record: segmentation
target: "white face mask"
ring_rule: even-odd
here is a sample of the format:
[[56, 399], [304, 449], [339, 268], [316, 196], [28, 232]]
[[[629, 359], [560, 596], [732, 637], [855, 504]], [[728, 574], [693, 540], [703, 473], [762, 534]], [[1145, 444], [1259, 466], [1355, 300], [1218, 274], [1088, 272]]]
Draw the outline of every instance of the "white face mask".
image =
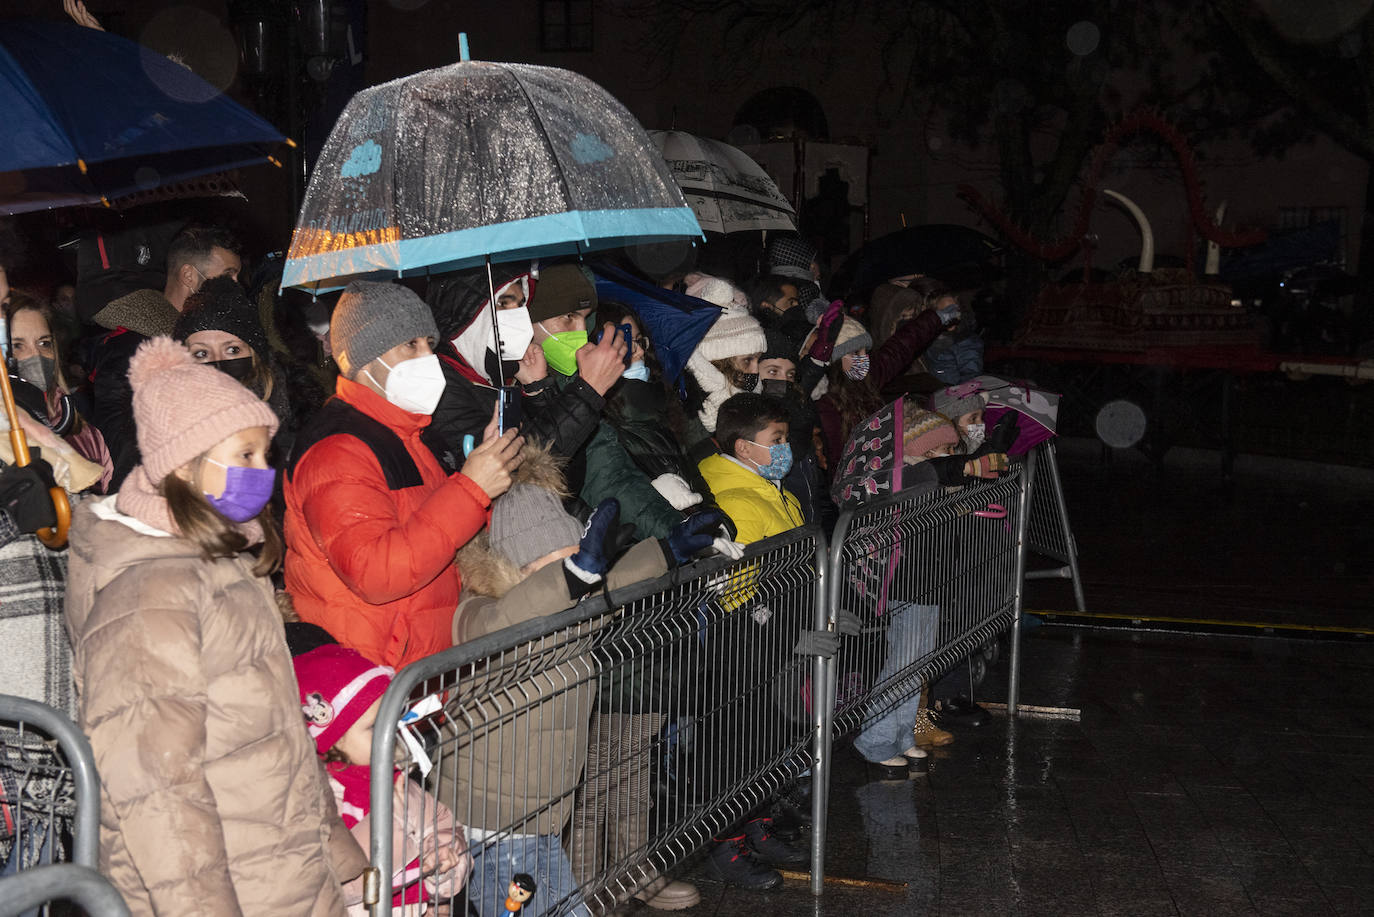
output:
[[522, 359], [533, 340], [533, 325], [526, 307], [522, 306], [518, 308], [498, 310], [496, 314], [501, 343], [502, 355], [502, 360], [518, 360]]
[[[382, 358], [377, 358], [389, 371], [384, 391], [388, 401], [404, 410], [417, 414], [432, 415], [438, 404], [446, 385], [441, 366], [436, 355], [431, 354], [399, 362], [392, 368]], [[363, 370], [375, 384], [376, 380], [368, 370]]]
[[974, 449], [982, 445], [985, 439], [986, 431], [986, 426], [984, 423], [968, 424], [964, 437], [970, 449]]

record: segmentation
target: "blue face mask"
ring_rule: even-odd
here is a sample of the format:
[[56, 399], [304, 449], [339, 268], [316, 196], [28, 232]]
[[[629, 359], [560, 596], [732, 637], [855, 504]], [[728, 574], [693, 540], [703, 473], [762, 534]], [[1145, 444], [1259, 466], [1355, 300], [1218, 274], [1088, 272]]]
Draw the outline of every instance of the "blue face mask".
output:
[[256, 517], [270, 500], [275, 482], [276, 469], [268, 468], [264, 469], [240, 466], [227, 466], [208, 458], [205, 461], [226, 468], [226, 483], [222, 495], [218, 497], [206, 494], [207, 501], [222, 515], [236, 523], [246, 522]]
[[780, 480], [786, 476], [792, 465], [792, 453], [790, 443], [785, 442], [766, 446], [760, 443], [749, 441], [751, 443], [769, 450], [770, 462], [764, 466], [756, 463], [758, 475], [769, 480]]
[[870, 369], [870, 357], [867, 353], [859, 355], [855, 355], [852, 360], [851, 367], [846, 371], [846, 375], [852, 380], [859, 381], [866, 377]]
[[622, 372], [622, 378], [645, 382], [648, 382], [650, 377], [648, 368], [645, 362], [641, 361], [635, 361]]

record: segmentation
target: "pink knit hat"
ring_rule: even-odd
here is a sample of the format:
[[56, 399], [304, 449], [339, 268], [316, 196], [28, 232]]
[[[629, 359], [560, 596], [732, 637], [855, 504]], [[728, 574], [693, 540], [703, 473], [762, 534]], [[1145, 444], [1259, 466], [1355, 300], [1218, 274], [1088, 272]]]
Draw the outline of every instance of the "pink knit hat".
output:
[[327, 644], [293, 658], [302, 708], [310, 734], [316, 743], [318, 753], [322, 756], [332, 748], [375, 701], [384, 695], [395, 673], [395, 669], [373, 663], [354, 650], [337, 644]]
[[947, 418], [935, 412], [922, 410], [909, 410], [904, 414], [903, 452], [906, 457], [913, 459], [923, 458], [926, 452], [943, 444], [956, 445], [959, 440], [957, 430]]
[[128, 377], [133, 393], [133, 411], [143, 468], [153, 485], [237, 432], [259, 426], [268, 428], [269, 435], [275, 434], [279, 421], [269, 406], [242, 384], [211, 366], [195, 363], [186, 346], [161, 335], [141, 344], [130, 362]]

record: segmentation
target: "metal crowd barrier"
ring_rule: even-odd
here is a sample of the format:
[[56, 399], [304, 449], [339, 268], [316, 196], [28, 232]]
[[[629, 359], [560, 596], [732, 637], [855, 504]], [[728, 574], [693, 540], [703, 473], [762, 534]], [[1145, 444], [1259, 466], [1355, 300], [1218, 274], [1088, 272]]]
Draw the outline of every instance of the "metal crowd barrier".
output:
[[[539, 886], [527, 915], [605, 913], [733, 827], [784, 784], [812, 769], [811, 890], [820, 895], [824, 868], [825, 820], [833, 740], [918, 697], [922, 686], [991, 638], [1011, 630], [1008, 714], [1016, 715], [1020, 659], [1020, 616], [1035, 476], [1035, 457], [995, 480], [929, 496], [898, 494], [841, 515], [832, 550], [814, 525], [753, 545], [739, 561], [709, 560], [478, 639], [413, 664], [398, 673], [381, 704], [377, 722], [398, 722], [411, 710], [403, 730], [375, 730], [372, 761], [397, 761], [401, 778], [429, 792], [398, 792], [383, 767], [372, 770], [372, 875], [366, 900], [374, 916], [386, 912], [396, 890], [424, 872], [435, 841], [456, 821], [464, 826], [474, 865], [463, 894], [483, 917], [501, 914], [513, 875], [530, 872]], [[792, 649], [804, 630], [833, 628], [840, 608], [857, 613], [865, 628], [830, 660], [795, 655]], [[393, 839], [393, 803], [413, 830]], [[441, 900], [457, 890], [436, 885], [431, 893]]]
[[[826, 626], [825, 597], [820, 585], [828, 550], [814, 525], [752, 545], [740, 561], [707, 560], [613, 594], [593, 596], [571, 609], [505, 629], [412, 664], [397, 674], [379, 709], [378, 722], [397, 722], [418, 698], [435, 698], [442, 709], [405, 731], [375, 730], [372, 761], [393, 761], [399, 737], [406, 747], [401, 772], [434, 794], [397, 793], [384, 769], [373, 767], [371, 853], [377, 891], [365, 893], [373, 914], [389, 913], [394, 877], [410, 880], [404, 868], [425, 862], [427, 838], [440, 836], [450, 822], [436, 801], [465, 827], [474, 865], [464, 894], [484, 917], [501, 914], [511, 878], [529, 872], [539, 886], [525, 914], [603, 914], [739, 821], [791, 777], [808, 768], [816, 735], [808, 692], [821, 670], [814, 658], [792, 653], [802, 631]], [[407, 822], [424, 826], [393, 849], [393, 802]]]
[[1086, 612], [1084, 594], [1079, 569], [1077, 544], [1071, 530], [1066, 502], [1057, 463], [1057, 453], [1054, 441], [1050, 440], [1035, 447], [1028, 457], [1028, 472], [1035, 481], [1034, 496], [1031, 506], [1029, 528], [1029, 550], [1059, 562], [1059, 566], [1027, 571], [1026, 579], [1070, 579], [1072, 584], [1077, 610]]
[[29, 911], [56, 901], [70, 901], [80, 906], [85, 913], [94, 917], [129, 917], [130, 913], [126, 903], [113, 885], [94, 869], [88, 866], [64, 863], [37, 867], [0, 880], [0, 917], [19, 917]]
[[[0, 875], [1, 901], [8, 901], [14, 877], [64, 860], [92, 869], [98, 868], [99, 832], [99, 786], [92, 750], [84, 734], [65, 714], [41, 702], [0, 694]], [[50, 874], [44, 883], [60, 881], [60, 874]]]

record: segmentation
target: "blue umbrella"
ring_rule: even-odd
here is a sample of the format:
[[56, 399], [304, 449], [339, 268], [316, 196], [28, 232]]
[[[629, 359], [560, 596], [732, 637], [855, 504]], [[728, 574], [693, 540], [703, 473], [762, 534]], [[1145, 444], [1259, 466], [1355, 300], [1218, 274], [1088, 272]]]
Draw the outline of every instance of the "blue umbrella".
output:
[[653, 343], [655, 352], [667, 378], [674, 383], [678, 381], [691, 354], [721, 313], [720, 308], [703, 300], [658, 287], [610, 265], [597, 264], [592, 266], [595, 274], [598, 298], [621, 302], [633, 310], [640, 320]]
[[0, 20], [0, 106], [5, 122], [0, 132], [0, 213], [97, 203], [196, 176], [270, 160], [271, 147], [286, 140], [271, 124], [239, 105], [185, 67], [120, 36], [63, 22]]
[[285, 264], [283, 286], [328, 291], [356, 279], [454, 271], [492, 261], [512, 261], [582, 253], [650, 241], [698, 237], [702, 231], [660, 155], [634, 117], [600, 86], [571, 71], [539, 66], [463, 61], [361, 91], [348, 103], [321, 152], [308, 188]]

